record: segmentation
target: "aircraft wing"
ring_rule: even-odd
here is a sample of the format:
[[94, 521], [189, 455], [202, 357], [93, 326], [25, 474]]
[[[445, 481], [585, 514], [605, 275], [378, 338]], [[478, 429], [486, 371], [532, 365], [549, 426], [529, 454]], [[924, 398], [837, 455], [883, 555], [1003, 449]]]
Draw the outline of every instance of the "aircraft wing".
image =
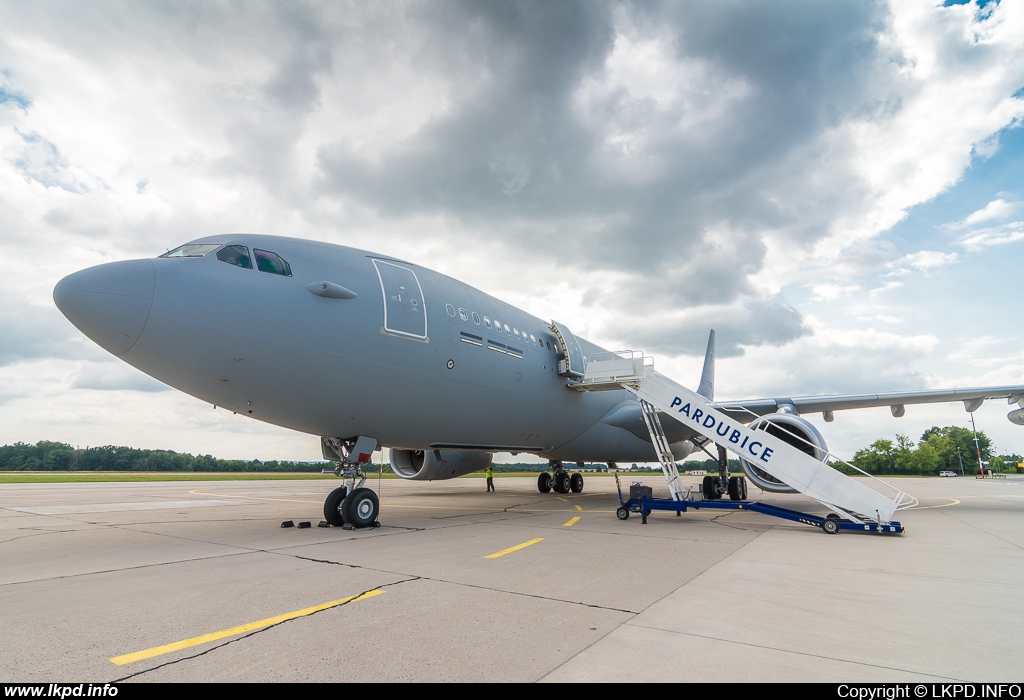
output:
[[[955, 389], [911, 392], [893, 392], [887, 393], [775, 398], [744, 401], [721, 402], [716, 404], [722, 409], [730, 412], [735, 419], [744, 420], [744, 415], [749, 419], [781, 411], [802, 414], [822, 412], [827, 422], [832, 420], [832, 411], [888, 406], [896, 417], [902, 416], [906, 405], [963, 401], [967, 411], [974, 412], [986, 399], [1007, 399], [1008, 404], [1017, 403], [1024, 407], [1024, 385], [1011, 386]], [[1024, 408], [1020, 408], [1009, 413], [1008, 418], [1016, 424], [1024, 425]]]

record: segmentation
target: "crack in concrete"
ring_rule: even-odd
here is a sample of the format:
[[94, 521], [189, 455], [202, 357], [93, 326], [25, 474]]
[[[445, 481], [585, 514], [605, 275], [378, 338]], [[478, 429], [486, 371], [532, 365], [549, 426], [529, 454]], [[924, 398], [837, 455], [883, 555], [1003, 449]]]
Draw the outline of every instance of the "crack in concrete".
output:
[[453, 520], [461, 518], [476, 517], [499, 514], [515, 515], [520, 518], [527, 517], [534, 513], [524, 513], [517, 511], [511, 511], [508, 509], [520, 507], [518, 504], [510, 507], [506, 507], [499, 511], [496, 509], [454, 514], [449, 516], [431, 516], [431, 520], [442, 521]]
[[[633, 615], [638, 615], [638, 611], [617, 608], [591, 603], [503, 589], [499, 588], [424, 576], [416, 576], [403, 581], [421, 580], [456, 586], [548, 601], [564, 603], [578, 606]], [[390, 571], [358, 565], [324, 559], [320, 559], [282, 552], [267, 552], [267, 553], [290, 557], [306, 561], [388, 574], [397, 575], [402, 572]]]
[[45, 535], [78, 532], [81, 530], [72, 529], [64, 530], [45, 530], [34, 528], [27, 528], [22, 530], [31, 533], [12, 537], [5, 539], [0, 539], [0, 544], [5, 544], [22, 539], [33, 537], [37, 537]]
[[731, 528], [737, 530], [762, 533], [770, 529], [775, 523], [772, 524], [763, 529], [755, 527], [746, 527], [732, 524], [719, 519], [724, 519], [730, 515], [734, 515], [736, 513], [723, 513], [712, 517], [711, 522], [715, 524]]

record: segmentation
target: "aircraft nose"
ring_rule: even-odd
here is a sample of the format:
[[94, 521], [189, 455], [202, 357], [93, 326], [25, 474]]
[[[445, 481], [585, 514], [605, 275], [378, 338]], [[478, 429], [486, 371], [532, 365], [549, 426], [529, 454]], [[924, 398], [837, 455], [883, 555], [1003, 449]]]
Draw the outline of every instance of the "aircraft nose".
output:
[[103, 264], [74, 273], [62, 279], [54, 288], [53, 299], [58, 308], [80, 331], [109, 352], [119, 356], [129, 351], [134, 345], [147, 323], [151, 309], [155, 284], [155, 268], [152, 260], [133, 260]]

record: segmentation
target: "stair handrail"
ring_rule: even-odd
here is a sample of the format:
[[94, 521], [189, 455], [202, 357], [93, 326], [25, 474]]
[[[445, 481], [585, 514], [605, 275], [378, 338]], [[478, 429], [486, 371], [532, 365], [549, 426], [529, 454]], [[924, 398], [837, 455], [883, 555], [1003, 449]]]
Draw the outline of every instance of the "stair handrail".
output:
[[[884, 486], [888, 490], [895, 493], [892, 496], [882, 493], [896, 504], [896, 510], [914, 507], [919, 504], [919, 500], [915, 497], [890, 483], [871, 474], [857, 466], [840, 458], [829, 450], [816, 445], [800, 435], [794, 432], [784, 425], [779, 423], [772, 423], [773, 428], [783, 431], [790, 437], [806, 445], [815, 451], [822, 453], [824, 457], [821, 461], [827, 466], [834, 468], [837, 463], [854, 470]], [[745, 407], [726, 407], [712, 403], [715, 407], [726, 413], [746, 413], [752, 416], [752, 420], [748, 421], [739, 420], [746, 423], [773, 414], [766, 414], [760, 415]], [[791, 413], [787, 415], [800, 415]]]

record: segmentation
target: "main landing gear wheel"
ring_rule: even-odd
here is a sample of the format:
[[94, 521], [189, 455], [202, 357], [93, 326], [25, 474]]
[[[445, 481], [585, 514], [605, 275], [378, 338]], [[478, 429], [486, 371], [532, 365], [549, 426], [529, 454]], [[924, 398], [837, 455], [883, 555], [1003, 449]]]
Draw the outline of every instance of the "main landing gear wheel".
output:
[[728, 484], [728, 493], [731, 500], [736, 501], [746, 500], [747, 496], [747, 489], [746, 480], [742, 477], [729, 477]]
[[379, 500], [375, 492], [367, 488], [360, 488], [354, 490], [345, 500], [342, 506], [342, 512], [346, 522], [357, 528], [369, 527], [376, 522], [379, 511]]
[[570, 477], [569, 483], [570, 489], [572, 493], [578, 493], [582, 492], [584, 485], [584, 479], [581, 473], [573, 473]]
[[821, 527], [826, 534], [836, 534], [839, 530], [839, 518], [835, 513], [831, 513], [823, 520]]
[[570, 477], [568, 473], [564, 472], [557, 472], [553, 478], [553, 488], [558, 493], [564, 494], [569, 492], [570, 488]]
[[704, 477], [702, 484], [702, 492], [707, 500], [718, 500], [722, 495], [719, 489], [719, 478], [716, 476], [709, 476]]
[[616, 515], [619, 520], [627, 520], [630, 514], [628, 510], [623, 507], [619, 507], [616, 511]]
[[335, 489], [329, 494], [324, 503], [324, 518], [331, 526], [340, 527], [345, 524], [345, 519], [341, 511], [342, 505], [347, 493], [347, 487], [343, 486]]
[[539, 473], [537, 486], [540, 493], [550, 493], [552, 486], [552, 476], [548, 473], [544, 472], [540, 474]]

